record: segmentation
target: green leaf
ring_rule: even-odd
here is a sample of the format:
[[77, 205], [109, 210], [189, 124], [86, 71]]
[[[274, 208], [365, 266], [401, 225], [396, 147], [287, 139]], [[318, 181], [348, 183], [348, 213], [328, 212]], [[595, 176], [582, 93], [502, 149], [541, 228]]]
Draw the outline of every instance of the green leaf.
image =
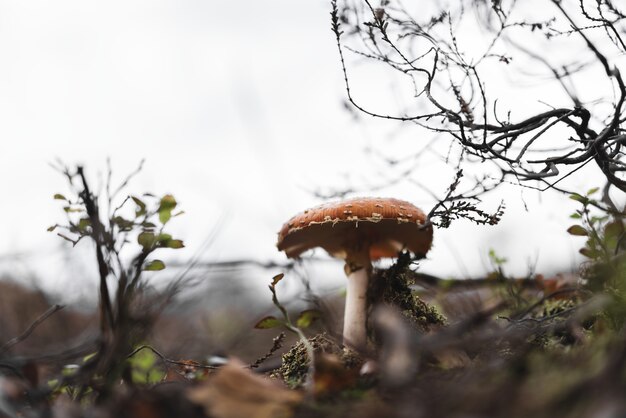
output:
[[604, 229], [604, 233], [606, 238], [616, 238], [620, 236], [624, 233], [624, 226], [622, 222], [620, 221], [614, 221], [607, 224]]
[[165, 247], [173, 249], [177, 249], [184, 248], [184, 244], [182, 240], [176, 239], [171, 239], [173, 240], [169, 240], [165, 246]]
[[82, 233], [86, 232], [87, 228], [91, 225], [91, 222], [89, 218], [81, 218], [77, 226], [78, 230]]
[[590, 196], [596, 193], [599, 189], [599, 187], [594, 187], [596, 188], [591, 188], [591, 189], [587, 191], [586, 196]]
[[170, 234], [162, 233], [156, 238], [160, 247], [176, 249], [183, 248], [184, 246], [183, 241], [182, 241], [178, 239], [172, 239], [172, 236]]
[[567, 230], [567, 231], [570, 235], [579, 236], [588, 236], [588, 234], [587, 230], [583, 227], [579, 225], [571, 225]]
[[158, 235], [157, 239], [159, 243], [159, 244], [166, 245], [168, 241], [172, 240], [172, 236], [170, 234], [164, 233], [162, 233]]
[[143, 201], [138, 198], [134, 196], [131, 196], [131, 198], [137, 206], [137, 208], [135, 212], [135, 216], [138, 217], [146, 214], [147, 213], [146, 209], [146, 205]]
[[578, 213], [574, 213], [570, 215], [570, 218], [573, 219], [581, 219], [582, 217], [582, 215]]
[[159, 260], [152, 260], [145, 265], [143, 270], [148, 271], [159, 271], [165, 269], [165, 265], [163, 261]]
[[501, 266], [505, 264], [508, 260], [504, 257], [499, 257], [493, 248], [490, 248], [488, 254], [489, 258], [493, 264], [497, 266]]
[[173, 209], [176, 207], [177, 203], [174, 197], [168, 194], [161, 199], [158, 211], [159, 217], [160, 222], [163, 224], [167, 223], [171, 219]]
[[267, 316], [255, 324], [254, 328], [259, 329], [269, 329], [278, 327], [284, 325], [284, 322], [280, 320], [273, 316]]
[[273, 277], [271, 285], [273, 287], [281, 280], [283, 279], [284, 275], [284, 273], [281, 273]]
[[67, 202], [67, 198], [64, 195], [60, 194], [56, 193], [58, 194], [54, 194], [53, 198], [56, 200], [66, 200]]
[[605, 246], [608, 250], [613, 251], [617, 248], [624, 233], [624, 226], [621, 220], [617, 220], [609, 223], [604, 227], [604, 239]]
[[586, 204], [589, 202], [589, 199], [579, 194], [575, 193], [569, 196], [569, 198], [573, 200], [577, 201], [581, 203]]
[[80, 208], [73, 208], [69, 206], [67, 206], [62, 209], [67, 213], [71, 213], [82, 212], [84, 211], [84, 209]]
[[141, 233], [140, 233], [137, 238], [138, 242], [146, 251], [152, 248], [156, 242], [156, 238], [154, 233], [145, 231]]
[[296, 321], [296, 326], [302, 329], [307, 328], [317, 319], [321, 317], [321, 313], [319, 310], [312, 309], [306, 310], [301, 312], [298, 317]]
[[597, 254], [598, 256], [597, 252], [592, 250], [588, 248], [581, 248], [579, 251], [579, 253], [586, 257], [591, 258], [596, 258]]
[[162, 224], [166, 224], [171, 218], [171, 211], [169, 210], [163, 210], [159, 211], [159, 220]]
[[113, 219], [113, 223], [117, 225], [120, 229], [122, 231], [129, 231], [133, 229], [134, 223], [133, 222], [124, 218], [120, 216], [115, 216]]
[[52, 226], [51, 226], [47, 228], [47, 232], [51, 232], [55, 230], [58, 225], [54, 225]]
[[166, 194], [168, 195], [163, 196], [160, 202], [159, 210], [166, 209], [172, 210], [176, 207], [177, 203], [175, 199], [171, 194]]

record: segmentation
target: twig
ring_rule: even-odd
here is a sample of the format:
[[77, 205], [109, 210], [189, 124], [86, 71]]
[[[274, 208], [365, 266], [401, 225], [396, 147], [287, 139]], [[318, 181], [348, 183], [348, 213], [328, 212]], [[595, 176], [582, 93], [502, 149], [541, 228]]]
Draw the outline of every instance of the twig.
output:
[[252, 364], [248, 367], [251, 369], [256, 369], [269, 358], [278, 350], [281, 348], [286, 337], [286, 334], [282, 331], [278, 336], [273, 339], [273, 345], [267, 353], [263, 356], [258, 359]]
[[164, 363], [168, 364], [172, 364], [182, 366], [190, 366], [202, 369], [214, 370], [220, 367], [214, 366], [204, 365], [198, 362], [194, 361], [178, 361], [170, 359], [165, 356], [153, 347], [149, 345], [143, 345], [133, 350], [129, 355], [128, 353], [127, 358], [130, 358], [135, 355], [142, 350], [147, 349], [151, 351], [161, 359]]
[[52, 315], [65, 307], [62, 305], [55, 304], [47, 310], [30, 324], [23, 333], [18, 336], [13, 338], [1, 346], [0, 347], [0, 353], [6, 352], [11, 348], [24, 340], [29, 337], [32, 333], [38, 326]]

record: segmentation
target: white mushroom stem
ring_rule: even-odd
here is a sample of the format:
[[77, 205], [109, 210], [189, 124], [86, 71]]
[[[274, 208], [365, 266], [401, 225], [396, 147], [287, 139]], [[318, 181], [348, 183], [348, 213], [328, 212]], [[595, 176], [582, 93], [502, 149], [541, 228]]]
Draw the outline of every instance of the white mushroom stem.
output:
[[364, 350], [367, 345], [367, 334], [366, 330], [367, 312], [367, 294], [369, 279], [372, 268], [368, 253], [366, 256], [355, 258], [349, 257], [346, 264], [346, 271], [348, 278], [344, 316], [343, 344], [346, 346], [356, 350]]

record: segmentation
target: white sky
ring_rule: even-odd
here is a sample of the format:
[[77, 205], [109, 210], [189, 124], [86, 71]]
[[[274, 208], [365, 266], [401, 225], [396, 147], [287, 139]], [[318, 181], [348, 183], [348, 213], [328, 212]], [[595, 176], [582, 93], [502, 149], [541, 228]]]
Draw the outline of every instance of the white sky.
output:
[[[62, 220], [60, 206], [51, 196], [66, 189], [64, 179], [47, 165], [57, 157], [69, 164], [83, 163], [95, 181], [110, 156], [118, 179], [134, 169], [141, 158], [147, 158], [145, 167], [130, 191], [174, 194], [187, 214], [175, 220], [174, 229], [188, 247], [177, 255], [184, 259], [192, 256], [219, 222], [218, 236], [203, 258], [213, 260], [239, 258], [285, 260], [274, 248], [276, 234], [283, 222], [299, 211], [321, 202], [308, 191], [357, 184], [378, 184], [370, 169], [383, 166], [363, 150], [370, 146], [392, 153], [428, 139], [428, 132], [387, 122], [355, 122], [343, 108], [343, 80], [329, 20], [329, 2], [325, 0], [224, 1], [176, 0], [97, 1], [75, 0], [0, 1], [0, 197], [0, 254], [28, 253], [32, 256], [17, 262], [0, 259], [0, 271], [30, 273], [55, 286], [65, 286], [74, 279], [63, 258], [74, 255], [59, 250], [65, 245], [45, 228]], [[583, 242], [564, 233], [575, 204], [560, 196], [543, 195], [510, 187], [492, 193], [484, 207], [493, 210], [503, 198], [508, 208], [503, 221], [498, 227], [480, 227], [461, 220], [445, 231], [435, 231], [435, 246], [422, 269], [441, 276], [477, 275], [486, 272], [486, 254], [491, 247], [510, 260], [509, 271], [525, 274], [529, 260], [537, 260], [539, 272], [566, 269], [576, 265], [576, 252]], [[402, 183], [374, 194], [402, 198], [428, 209], [435, 202], [414, 187]], [[441, 194], [451, 179], [449, 172], [433, 172], [428, 181]], [[375, 72], [365, 72], [361, 82], [392, 89], [393, 85]], [[526, 199], [528, 212], [520, 202], [520, 195]]]

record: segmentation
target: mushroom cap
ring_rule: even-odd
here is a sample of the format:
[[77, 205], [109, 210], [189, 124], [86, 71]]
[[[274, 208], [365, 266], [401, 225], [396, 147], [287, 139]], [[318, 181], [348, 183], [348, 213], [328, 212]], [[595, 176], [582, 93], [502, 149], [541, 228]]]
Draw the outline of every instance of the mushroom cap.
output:
[[368, 246], [370, 259], [374, 260], [384, 257], [394, 257], [404, 248], [419, 256], [424, 256], [431, 246], [433, 230], [431, 225], [425, 226], [426, 216], [421, 210], [409, 202], [392, 198], [355, 198], [336, 202], [332, 202], [315, 207], [298, 214], [285, 223], [279, 233], [277, 245], [278, 249], [285, 252], [289, 258], [296, 258], [309, 249], [320, 247], [336, 257], [345, 259], [349, 253]]

